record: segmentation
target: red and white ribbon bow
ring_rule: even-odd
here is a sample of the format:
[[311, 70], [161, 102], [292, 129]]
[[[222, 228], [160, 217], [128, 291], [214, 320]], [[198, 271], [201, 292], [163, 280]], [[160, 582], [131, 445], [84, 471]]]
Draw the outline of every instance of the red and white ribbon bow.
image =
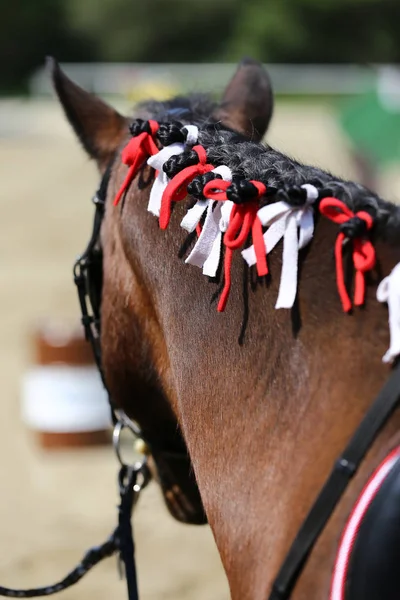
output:
[[[261, 181], [251, 180], [249, 182], [254, 188], [255, 193], [252, 200], [244, 203], [234, 203], [231, 211], [228, 225], [223, 240], [225, 247], [224, 272], [224, 286], [218, 304], [217, 308], [219, 312], [224, 312], [230, 292], [231, 284], [231, 273], [233, 252], [243, 246], [251, 232], [253, 239], [257, 270], [258, 275], [261, 276], [268, 274], [268, 269], [266, 259], [266, 250], [262, 232], [262, 226], [257, 214], [258, 207], [260, 198], [266, 194], [266, 187]], [[206, 184], [203, 191], [204, 196], [210, 199], [224, 202], [228, 201], [228, 190], [230, 186], [230, 182], [214, 179]]]
[[[190, 209], [181, 222], [181, 226], [189, 232], [192, 232], [196, 228], [205, 212], [206, 216], [199, 238], [185, 262], [203, 268], [203, 274], [211, 277], [215, 277], [220, 263], [222, 234], [228, 227], [230, 215], [233, 205], [231, 201], [221, 202], [209, 199], [197, 201], [194, 207]], [[212, 170], [211, 172], [221, 175], [224, 181], [232, 182], [232, 173], [229, 167], [222, 165]]]
[[[298, 260], [299, 250], [305, 247], [312, 240], [314, 229], [314, 210], [312, 205], [318, 197], [318, 190], [311, 183], [300, 186], [307, 191], [307, 200], [303, 206], [293, 206], [284, 201], [280, 201], [262, 207], [257, 214], [263, 226], [268, 228], [263, 237], [267, 251], [269, 254], [283, 237], [283, 252], [281, 278], [278, 297], [275, 308], [292, 308], [297, 292]], [[254, 245], [242, 251], [242, 255], [250, 267], [256, 263], [256, 255]]]
[[[353, 264], [355, 269], [354, 306], [362, 306], [364, 303], [366, 287], [365, 278], [365, 273], [374, 268], [376, 261], [375, 249], [371, 242], [365, 235], [350, 240], [352, 244], [352, 252]], [[356, 217], [365, 222], [367, 233], [373, 227], [374, 221], [373, 217], [365, 211], [359, 211], [354, 214], [343, 201], [333, 197], [326, 197], [320, 202], [319, 209], [322, 214], [334, 222], [341, 225]], [[339, 295], [341, 299], [343, 310], [348, 313], [352, 307], [352, 302], [346, 288], [343, 260], [343, 246], [346, 236], [344, 232], [340, 231], [337, 237], [335, 245], [336, 273], [337, 284]]]
[[388, 363], [392, 362], [400, 353], [400, 263], [393, 268], [390, 274], [381, 281], [377, 290], [377, 298], [379, 302], [387, 302], [388, 306], [389, 315], [390, 347], [382, 358], [383, 362]]
[[123, 150], [121, 156], [122, 162], [128, 166], [129, 168], [124, 180], [117, 193], [114, 200], [114, 206], [118, 205], [122, 197], [126, 192], [132, 181], [149, 156], [157, 154], [159, 150], [156, 143], [155, 137], [159, 128], [159, 123], [153, 120], [149, 120], [150, 134], [148, 131], [144, 131], [138, 135], [133, 136]]
[[159, 223], [161, 229], [165, 230], [168, 226], [172, 212], [172, 206], [174, 202], [178, 202], [184, 200], [188, 194], [188, 186], [196, 176], [204, 174], [214, 169], [213, 165], [207, 162], [207, 153], [205, 148], [198, 144], [191, 149], [197, 154], [198, 162], [194, 165], [187, 166], [177, 173], [169, 182], [163, 193], [161, 204]]
[[160, 215], [161, 203], [163, 194], [170, 180], [167, 174], [163, 171], [163, 167], [166, 161], [170, 159], [172, 156], [181, 154], [188, 147], [190, 147], [196, 144], [198, 140], [198, 127], [193, 125], [188, 125], [183, 127], [188, 131], [185, 144], [179, 143], [174, 143], [165, 147], [156, 154], [152, 156], [148, 159], [147, 164], [155, 169], [157, 172], [150, 194], [148, 206], [148, 211], [159, 218]]

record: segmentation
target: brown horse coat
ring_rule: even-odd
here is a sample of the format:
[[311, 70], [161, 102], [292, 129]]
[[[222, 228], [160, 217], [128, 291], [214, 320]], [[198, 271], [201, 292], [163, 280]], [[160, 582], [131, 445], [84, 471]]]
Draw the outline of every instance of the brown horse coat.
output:
[[[233, 600], [264, 600], [290, 545], [333, 464], [386, 379], [389, 368], [380, 361], [388, 345], [387, 308], [376, 301], [376, 286], [400, 259], [400, 246], [378, 237], [374, 240], [378, 259], [377, 267], [368, 279], [366, 306], [347, 315], [342, 312], [336, 289], [333, 249], [338, 227], [320, 218], [312, 245], [302, 255], [296, 310], [274, 310], [281, 267], [281, 251], [270, 254], [270, 284], [247, 286], [249, 316], [244, 345], [237, 344], [243, 317], [243, 284], [250, 272], [240, 256], [235, 258], [232, 271], [233, 287], [226, 312], [219, 315], [210, 301], [215, 288], [199, 271], [177, 259], [175, 254], [186, 236], [178, 225], [185, 211], [182, 205], [176, 206], [169, 230], [160, 233], [156, 219], [146, 211], [150, 188], [132, 185], [123, 203], [116, 209], [111, 204], [127, 170], [117, 159], [113, 168], [102, 235], [104, 255], [104, 281], [102, 307], [102, 352], [107, 383], [114, 400], [139, 422], [147, 438], [172, 451], [187, 446], [201, 498], [227, 574]], [[341, 531], [356, 498], [374, 467], [399, 440], [399, 416], [397, 412], [374, 444], [327, 525], [310, 558], [292, 596], [293, 600], [328, 599], [331, 573]], [[128, 139], [128, 121], [98, 99], [77, 88], [55, 65], [53, 71], [56, 89], [66, 113], [86, 150], [97, 162], [101, 171]], [[243, 63], [229, 85], [217, 115], [224, 123], [246, 135], [263, 136], [272, 111], [271, 89], [265, 73], [252, 61]], [[204, 522], [195, 482], [185, 466], [154, 452], [168, 507], [177, 518], [190, 522]], [[148, 167], [143, 178], [151, 175]]]

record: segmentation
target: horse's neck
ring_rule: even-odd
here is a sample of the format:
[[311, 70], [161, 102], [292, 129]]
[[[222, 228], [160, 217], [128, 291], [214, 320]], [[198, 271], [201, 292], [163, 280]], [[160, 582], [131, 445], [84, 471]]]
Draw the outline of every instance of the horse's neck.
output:
[[[142, 255], [148, 261], [147, 273], [166, 343], [177, 402], [176, 410], [191, 456], [202, 497], [235, 597], [262, 599], [296, 532], [329, 472], [335, 459], [353, 432], [387, 376], [387, 369], [380, 361], [388, 343], [386, 308], [375, 302], [375, 286], [369, 287], [366, 310], [356, 309], [352, 316], [342, 314], [336, 289], [333, 247], [337, 230], [331, 223], [320, 222], [314, 242], [302, 265], [299, 281], [299, 302], [297, 311], [274, 310], [280, 274], [280, 249], [270, 259], [271, 286], [259, 285], [249, 295], [249, 319], [244, 345], [239, 347], [238, 339], [243, 317], [243, 262], [240, 256], [234, 261], [231, 296], [225, 313], [219, 315], [210, 301], [215, 288], [195, 267], [185, 265], [174, 256], [184, 236], [174, 225], [168, 233], [148, 231], [151, 241], [142, 236]], [[386, 275], [400, 256], [385, 246], [379, 246], [383, 259], [382, 271]], [[329, 539], [325, 560], [333, 560], [334, 545]], [[320, 584], [313, 579], [312, 585], [327, 586], [326, 577]]]

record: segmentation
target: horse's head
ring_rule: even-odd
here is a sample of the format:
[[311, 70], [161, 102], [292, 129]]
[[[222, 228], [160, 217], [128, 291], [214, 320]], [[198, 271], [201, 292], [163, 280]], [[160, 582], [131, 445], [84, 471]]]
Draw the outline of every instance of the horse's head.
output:
[[[53, 71], [55, 84], [66, 113], [83, 144], [104, 174], [100, 195], [107, 196], [100, 240], [103, 249], [102, 354], [105, 378], [114, 401], [138, 422], [149, 445], [170, 512], [184, 522], [203, 523], [207, 512], [235, 600], [263, 599], [309, 508], [333, 464], [335, 468], [305, 526], [289, 554], [290, 570], [296, 576], [319, 533], [321, 524], [335, 510], [305, 569], [296, 598], [328, 597], [328, 575], [333, 563], [338, 533], [368, 472], [398, 444], [399, 412], [383, 427], [398, 398], [397, 383], [386, 387], [377, 404], [346, 451], [343, 460], [335, 462], [385, 381], [387, 370], [380, 360], [388, 343], [385, 310], [378, 300], [389, 302], [391, 342], [383, 361], [393, 361], [400, 352], [400, 282], [399, 209], [359, 184], [343, 180], [314, 166], [304, 165], [259, 142], [268, 124], [272, 108], [270, 83], [258, 64], [248, 61], [241, 65], [218, 106], [199, 96], [142, 104], [132, 123], [70, 82], [56, 66]], [[286, 565], [275, 597], [287, 597]], [[214, 291], [219, 296], [218, 311], [223, 312], [230, 293], [228, 310], [221, 316], [211, 305]], [[367, 439], [369, 451], [360, 471], [354, 472], [366, 449], [359, 438]], [[353, 480], [342, 500], [330, 496], [342, 492], [350, 476]], [[192, 269], [174, 256], [180, 249], [185, 262], [202, 268]], [[223, 269], [223, 290], [217, 287]]]
[[[101, 234], [104, 259], [101, 316], [102, 333], [101, 340], [103, 366], [108, 387], [114, 402], [141, 426], [145, 439], [149, 441], [157, 473], [167, 505], [174, 516], [181, 521], [198, 524], [206, 521], [191, 464], [181, 432], [182, 424], [177, 417], [179, 400], [175, 378], [178, 374], [171, 372], [169, 355], [174, 348], [167, 347], [163, 322], [160, 318], [160, 307], [154, 299], [153, 288], [163, 284], [148, 274], [147, 265], [152, 270], [153, 254], [160, 254], [160, 247], [151, 248], [157, 237], [156, 226], [150, 216], [143, 223], [143, 207], [147, 204], [153, 172], [149, 167], [141, 170], [138, 187], [130, 188], [117, 210], [112, 210], [112, 202], [124, 176], [124, 169], [115, 158], [129, 138], [129, 119], [124, 117], [96, 97], [86, 92], [68, 79], [57, 64], [53, 63], [53, 81], [64, 111], [84, 148], [97, 163], [101, 174], [109, 172], [106, 213]], [[176, 120], [204, 128], [221, 126], [239, 139], [259, 141], [266, 131], [272, 112], [272, 93], [269, 78], [260, 64], [250, 60], [244, 60], [226, 89], [221, 103], [217, 104], [204, 96], [178, 97], [164, 103], [152, 102], [140, 105], [137, 116], [170, 123]], [[140, 218], [135, 208], [140, 206], [142, 214]], [[161, 268], [168, 270], [166, 260]], [[174, 307], [174, 300], [170, 297], [170, 305]]]

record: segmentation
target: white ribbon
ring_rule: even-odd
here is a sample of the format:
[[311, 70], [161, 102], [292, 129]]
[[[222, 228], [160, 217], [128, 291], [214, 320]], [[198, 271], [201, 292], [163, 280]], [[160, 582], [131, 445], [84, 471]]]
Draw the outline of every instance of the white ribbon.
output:
[[[199, 200], [187, 213], [181, 223], [182, 227], [190, 232], [194, 231], [201, 219], [205, 211], [207, 211], [205, 219], [201, 233], [192, 250], [184, 262], [203, 268], [203, 274], [211, 277], [215, 277], [220, 261], [221, 251], [222, 234], [228, 227], [230, 215], [233, 205], [232, 201]], [[232, 181], [232, 172], [227, 166], [222, 165], [212, 170], [212, 172], [221, 175], [224, 181]]]
[[188, 146], [193, 146], [198, 143], [198, 138], [199, 130], [197, 126], [193, 125], [187, 125], [182, 128], [187, 130], [187, 135], [185, 145]]
[[209, 277], [215, 277], [221, 260], [221, 254], [222, 236], [229, 226], [230, 216], [234, 203], [231, 201], [226, 201], [222, 202], [218, 202], [215, 210], [220, 209], [219, 229], [213, 243], [209, 254], [203, 265], [203, 274]]
[[394, 267], [389, 276], [385, 277], [380, 283], [377, 290], [377, 298], [379, 302], [387, 302], [389, 313], [390, 346], [382, 359], [383, 362], [388, 363], [392, 362], [400, 353], [400, 263]]
[[158, 172], [152, 187], [150, 194], [148, 206], [148, 211], [159, 218], [160, 215], [162, 196], [170, 180], [166, 173], [163, 171], [163, 167], [166, 161], [173, 156], [183, 153], [187, 146], [191, 146], [197, 143], [198, 137], [198, 127], [193, 125], [188, 125], [184, 127], [188, 132], [185, 144], [179, 143], [174, 143], [165, 147], [156, 154], [152, 156], [148, 159], [147, 164], [157, 170]]
[[[307, 199], [305, 204], [299, 207], [291, 205], [284, 201], [280, 201], [263, 207], [257, 213], [262, 225], [268, 227], [263, 236], [267, 252], [269, 254], [283, 237], [283, 250], [281, 279], [278, 297], [275, 308], [292, 308], [297, 292], [298, 256], [299, 250], [305, 247], [312, 240], [314, 229], [313, 204], [318, 197], [318, 191], [313, 185], [305, 184], [301, 186], [307, 191]], [[254, 245], [242, 251], [242, 255], [250, 267], [256, 263], [256, 257]]]

